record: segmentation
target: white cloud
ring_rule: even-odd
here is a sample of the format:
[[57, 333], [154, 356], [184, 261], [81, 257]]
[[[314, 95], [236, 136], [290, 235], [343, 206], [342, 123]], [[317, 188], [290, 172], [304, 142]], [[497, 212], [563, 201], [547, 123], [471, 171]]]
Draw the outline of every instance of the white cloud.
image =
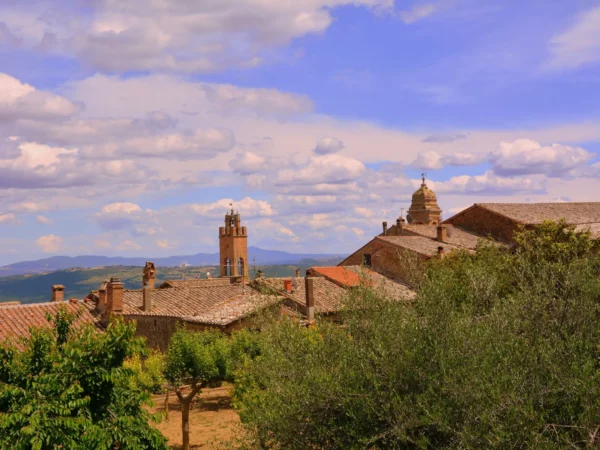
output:
[[22, 119], [57, 119], [66, 118], [76, 113], [80, 109], [77, 105], [70, 101], [62, 97], [46, 92], [37, 90], [33, 87], [27, 84], [21, 82], [15, 78], [0, 72], [0, 121], [12, 121]]
[[56, 253], [62, 247], [63, 239], [53, 234], [41, 236], [34, 243], [45, 253]]
[[4, 214], [0, 214], [0, 226], [1, 224], [5, 224], [16, 223], [17, 221], [16, 217], [14, 214], [10, 213], [6, 213]]
[[140, 251], [143, 247], [135, 242], [131, 240], [125, 240], [120, 244], [115, 247], [115, 250], [120, 251]]
[[104, 239], [96, 239], [94, 243], [94, 247], [98, 249], [109, 249], [112, 247], [109, 241]]
[[549, 46], [550, 58], [546, 64], [546, 68], [556, 69], [560, 68], [573, 69], [588, 64], [596, 63], [600, 62], [600, 5], [586, 11], [580, 15], [575, 23], [570, 28], [554, 37], [550, 42]]
[[407, 24], [410, 24], [425, 18], [433, 14], [438, 10], [438, 5], [431, 3], [424, 4], [418, 5], [409, 10], [400, 11], [396, 14]]
[[207, 204], [196, 204], [184, 205], [184, 208], [188, 208], [195, 214], [199, 216], [222, 217], [233, 207], [235, 211], [240, 213], [244, 217], [272, 216], [274, 212], [270, 203], [263, 200], [257, 200], [247, 197], [237, 201], [230, 199], [221, 199], [213, 203]]
[[267, 166], [267, 163], [265, 158], [259, 155], [257, 155], [251, 152], [245, 152], [242, 154], [238, 154], [230, 163], [230, 167], [237, 173], [244, 175], [249, 175], [257, 173], [265, 170]]
[[434, 170], [443, 168], [442, 158], [440, 154], [434, 151], [427, 152], [421, 153], [415, 161], [413, 161], [411, 165], [416, 168], [423, 170]]
[[484, 195], [500, 195], [521, 192], [528, 192], [541, 193], [545, 192], [546, 184], [544, 180], [537, 180], [523, 177], [513, 178], [502, 177], [495, 174], [491, 171], [486, 171], [485, 174], [473, 176], [466, 175], [453, 177], [447, 182], [428, 182], [431, 188], [439, 195], [440, 193], [455, 194]]
[[296, 185], [337, 184], [346, 184], [356, 180], [362, 175], [365, 170], [364, 164], [356, 159], [343, 156], [336, 154], [310, 157], [306, 165], [297, 169], [285, 169], [280, 171], [277, 176], [276, 184], [281, 186]]
[[43, 50], [75, 55], [94, 68], [107, 71], [155, 70], [189, 72], [206, 72], [228, 67], [251, 67], [261, 63], [269, 51], [304, 35], [324, 32], [333, 21], [331, 9], [346, 5], [363, 6], [374, 10], [393, 9], [393, 0], [309, 0], [294, 2], [267, 2], [260, 0], [224, 0], [216, 2], [197, 1], [175, 2], [168, 0], [119, 2], [112, 0], [101, 0], [89, 3], [89, 14], [63, 17], [62, 9], [25, 6], [0, 8], [0, 14], [5, 24], [4, 35], [11, 37], [5, 41], [14, 45], [27, 45]]
[[313, 153], [319, 155], [325, 155], [339, 152], [344, 146], [343, 142], [338, 139], [331, 137], [326, 137], [319, 139]]
[[158, 247], [162, 249], [170, 249], [175, 248], [179, 245], [178, 244], [165, 239], [163, 240], [158, 240], [155, 242], [157, 246]]
[[53, 220], [47, 217], [41, 215], [37, 215], [36, 217], [36, 221], [40, 224], [45, 225], [51, 225], [55, 222]]
[[414, 167], [423, 170], [436, 170], [448, 165], [453, 166], [464, 166], [480, 164], [486, 159], [486, 154], [480, 153], [455, 153], [444, 155], [434, 151], [429, 151], [419, 154], [416, 160], [410, 164]]
[[[138, 230], [144, 231], [148, 225], [147, 222], [153, 219], [153, 211], [149, 210], [143, 210], [139, 205], [128, 202], [118, 202], [106, 205], [97, 213], [93, 217], [100, 227], [106, 230], [117, 230], [132, 227], [138, 224]], [[152, 233], [139, 233], [142, 234], [154, 234]]]
[[594, 155], [581, 148], [557, 144], [543, 146], [532, 139], [518, 139], [512, 142], [502, 142], [497, 149], [490, 153], [489, 159], [495, 173], [504, 176], [532, 174], [545, 174], [551, 177], [558, 177], [567, 175], [571, 171], [586, 164]]

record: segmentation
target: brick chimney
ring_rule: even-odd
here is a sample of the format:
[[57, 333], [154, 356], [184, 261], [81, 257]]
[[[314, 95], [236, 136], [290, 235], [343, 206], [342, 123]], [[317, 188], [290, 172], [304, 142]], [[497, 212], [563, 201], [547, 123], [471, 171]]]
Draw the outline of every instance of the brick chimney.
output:
[[64, 301], [64, 289], [65, 289], [64, 285], [52, 285], [52, 302], [60, 302]]
[[118, 277], [112, 277], [109, 282], [107, 286], [107, 296], [106, 313], [110, 314], [114, 312], [122, 312], [123, 308], [123, 293], [124, 285]]
[[437, 254], [440, 259], [444, 257], [444, 248], [445, 247], [439, 246], [437, 250]]
[[97, 311], [103, 314], [106, 310], [107, 298], [107, 287], [109, 280], [105, 280], [100, 286], [98, 292], [98, 302], [96, 306]]
[[437, 241], [444, 243], [448, 242], [448, 234], [447, 225], [441, 224], [440, 223], [437, 227]]
[[295, 274], [296, 278], [300, 278], [300, 270], [298, 267], [295, 272]]
[[152, 289], [149, 284], [145, 284], [143, 287], [143, 311], [146, 312], [150, 312], [152, 307]]
[[315, 304], [314, 299], [314, 278], [309, 278], [308, 275], [305, 279], [305, 284], [306, 306], [306, 314], [309, 321], [313, 321], [314, 319], [315, 308], [314, 305]]

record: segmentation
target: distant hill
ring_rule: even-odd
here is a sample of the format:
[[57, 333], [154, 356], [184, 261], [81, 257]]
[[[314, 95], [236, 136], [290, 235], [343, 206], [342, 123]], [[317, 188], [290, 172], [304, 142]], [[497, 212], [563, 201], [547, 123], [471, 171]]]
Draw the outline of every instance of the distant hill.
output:
[[[0, 267], [0, 277], [28, 274], [38, 274], [73, 268], [97, 268], [111, 266], [143, 266], [146, 261], [152, 261], [159, 267], [174, 267], [186, 264], [193, 266], [207, 266], [219, 264], [219, 253], [199, 253], [192, 255], [173, 256], [160, 258], [144, 257], [113, 257], [86, 255], [73, 257], [63, 256], [58, 256], [32, 261], [26, 261]], [[330, 265], [332, 260], [340, 263], [342, 256], [333, 254], [294, 254], [282, 251], [261, 249], [256, 247], [249, 247], [249, 265], [257, 264], [262, 265], [298, 264], [315, 265]]]
[[[65, 285], [65, 299], [72, 298], [83, 298], [92, 290], [98, 289], [102, 281], [112, 276], [119, 276], [127, 288], [131, 289], [142, 288], [142, 268], [138, 266], [109, 266], [100, 268], [86, 269], [81, 268], [56, 271], [44, 274], [36, 274], [18, 275], [0, 278], [0, 302], [19, 300], [22, 304], [45, 302], [51, 300], [51, 285], [56, 284]], [[216, 275], [217, 266], [187, 267], [174, 267], [158, 266], [157, 271], [157, 285], [168, 279], [197, 278], [205, 278], [207, 270]], [[296, 269], [300, 268], [303, 274], [307, 268], [317, 265], [315, 260], [305, 260], [302, 264], [274, 265], [261, 265], [256, 267], [262, 269], [266, 276], [290, 276], [294, 274]], [[325, 265], [337, 264], [342, 259], [338, 258], [330, 260], [321, 260], [318, 264]], [[250, 266], [250, 276], [254, 275], [255, 267]]]

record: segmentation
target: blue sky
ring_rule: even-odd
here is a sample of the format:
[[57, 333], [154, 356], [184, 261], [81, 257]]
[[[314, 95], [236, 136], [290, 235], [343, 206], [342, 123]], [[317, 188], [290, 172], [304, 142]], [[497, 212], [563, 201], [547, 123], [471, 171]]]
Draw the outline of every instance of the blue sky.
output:
[[159, 256], [217, 250], [217, 229], [230, 202], [239, 209], [249, 229], [251, 245], [297, 252], [350, 252], [378, 232], [383, 220], [392, 221], [406, 208], [424, 170], [447, 217], [476, 202], [597, 201], [600, 145], [600, 2], [443, 0], [435, 1], [350, 0], [309, 0], [297, 2], [247, 0], [199, 1], [135, 0], [63, 1], [2, 2], [0, 12], [0, 264], [60, 254], [89, 254]]

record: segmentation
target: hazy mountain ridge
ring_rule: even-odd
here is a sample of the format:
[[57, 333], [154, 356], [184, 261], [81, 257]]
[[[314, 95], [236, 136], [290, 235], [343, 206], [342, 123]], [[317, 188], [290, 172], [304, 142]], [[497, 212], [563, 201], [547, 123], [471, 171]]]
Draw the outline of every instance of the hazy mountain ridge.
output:
[[[65, 256], [58, 256], [32, 261], [24, 261], [0, 267], [0, 277], [20, 275], [46, 273], [73, 268], [87, 269], [111, 266], [143, 266], [146, 261], [152, 261], [159, 267], [174, 267], [186, 264], [193, 266], [207, 266], [219, 264], [219, 253], [198, 253], [193, 255], [183, 255], [158, 258], [146, 257], [111, 257], [91, 255], [85, 255], [73, 257]], [[308, 260], [329, 265], [331, 261], [342, 257], [341, 255], [331, 254], [296, 254], [275, 250], [267, 250], [256, 247], [248, 247], [249, 267], [253, 265], [302, 264]]]

